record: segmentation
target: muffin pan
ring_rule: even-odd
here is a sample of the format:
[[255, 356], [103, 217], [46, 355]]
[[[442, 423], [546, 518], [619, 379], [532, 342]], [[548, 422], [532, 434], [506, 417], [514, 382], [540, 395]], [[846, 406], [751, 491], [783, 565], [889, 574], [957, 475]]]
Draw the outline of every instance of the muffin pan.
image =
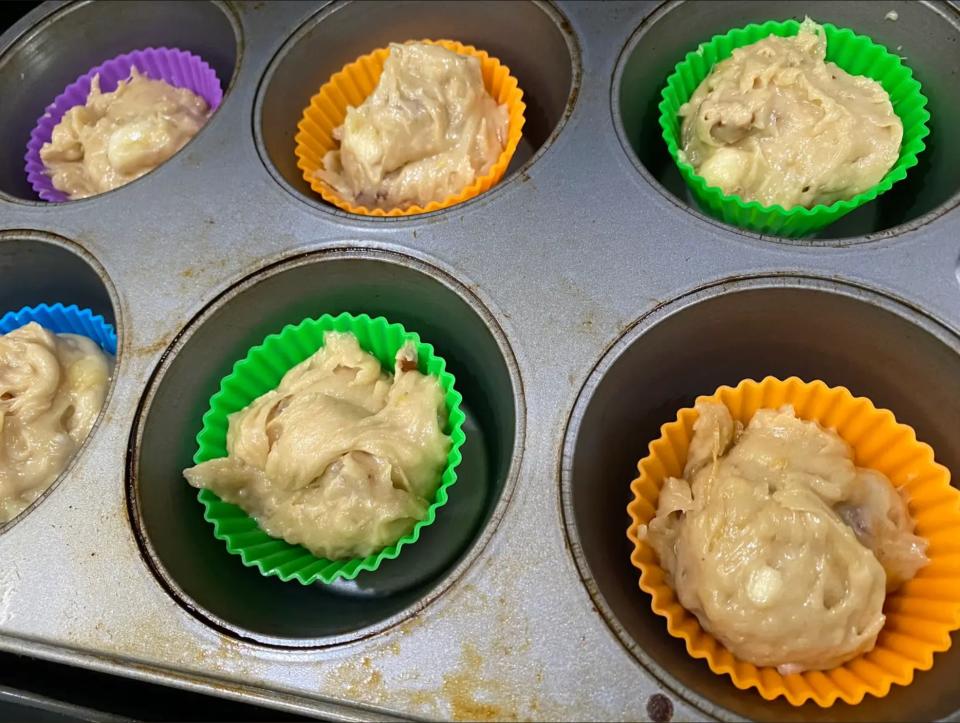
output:
[[[795, 709], [739, 690], [688, 656], [651, 611], [629, 562], [625, 506], [636, 464], [661, 424], [700, 394], [749, 376], [796, 374], [846, 386], [897, 413], [960, 479], [960, 151], [949, 135], [959, 123], [960, 9], [949, 3], [740, 2], [459, 4], [453, 2], [225, 3], [112, 3], [43, 4], [0, 38], [0, 117], [8, 142], [0, 152], [0, 298], [3, 310], [50, 300], [87, 306], [115, 325], [120, 338], [116, 375], [101, 420], [59, 485], [0, 533], [0, 648], [318, 716], [344, 719], [430, 718], [891, 720], [960, 718], [960, 646], [936, 657], [933, 669], [881, 700]], [[194, 492], [182, 478], [209, 395], [240, 353], [286, 323], [338, 310], [385, 315], [430, 339], [455, 373], [470, 425], [455, 493], [427, 534], [397, 559], [347, 585], [301, 587], [249, 571], [212, 536]], [[932, 136], [918, 168], [879, 201], [808, 241], [767, 238], [723, 225], [693, 209], [656, 126], [656, 100], [670, 68], [698, 41], [748, 22], [806, 14], [864, 33], [905, 55], [930, 102]], [[529, 105], [524, 144], [500, 185], [468, 203], [416, 218], [380, 219], [348, 216], [310, 193], [296, 168], [292, 142], [301, 110], [332, 71], [371, 48], [412, 37], [451, 37], [490, 50], [517, 74]], [[85, 201], [49, 205], [33, 198], [23, 173], [23, 146], [43, 106], [73, 78], [106, 57], [150, 44], [183, 46], [207, 59], [225, 82], [225, 101], [201, 133], [165, 165], [126, 187]]]

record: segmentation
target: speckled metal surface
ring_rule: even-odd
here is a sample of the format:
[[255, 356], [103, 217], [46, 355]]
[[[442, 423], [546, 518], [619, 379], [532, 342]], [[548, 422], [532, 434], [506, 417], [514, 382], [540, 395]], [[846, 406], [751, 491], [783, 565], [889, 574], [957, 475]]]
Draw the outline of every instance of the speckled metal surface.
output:
[[[466, 205], [403, 221], [353, 218], [323, 208], [272, 170], [260, 123], [271, 63], [282, 60], [284, 42], [305, 22], [323, 22], [342, 5], [243, 2], [220, 6], [237, 36], [237, 68], [224, 103], [201, 134], [163, 167], [122, 189], [88, 201], [54, 205], [28, 201], [0, 188], [0, 244], [63, 239], [103, 268], [121, 339], [115, 381], [100, 422], [60, 484], [0, 537], [0, 648], [343, 721], [406, 718], [602, 720], [737, 718], [744, 710], [707, 698], [629, 647], [591, 578], [572, 516], [571, 465], [582, 409], [622, 335], [667, 302], [691, 291], [750, 276], [770, 275], [772, 285], [791, 285], [793, 277], [815, 277], [829, 289], [867, 288], [862, 297], [896, 299], [901, 313], [957, 351], [960, 328], [960, 187], [944, 190], [944, 201], [921, 216], [870, 236], [788, 243], [739, 232], [684, 208], [624, 146], [618, 95], [625, 50], [638, 30], [655, 40], [657, 22], [677, 4], [561, 2], [539, 8], [565, 37], [573, 68], [568, 111], [535, 157], [490, 193]], [[387, 257], [454, 281], [454, 291], [488, 320], [507, 358], [517, 420], [500, 498], [472, 548], [423, 595], [427, 604], [410, 603], [386, 623], [302, 648], [272, 646], [209, 623], [202, 610], [192, 610], [158, 579], [136, 527], [136, 446], [145, 394], [180, 348], [178, 335], [210, 304], [228, 304], [235, 285], [273, 263], [329, 249]], [[48, 33], [63, 5], [54, 2], [38, 8], [0, 38], [0, 62], [33, 27]], [[856, 3], [864, 23], [879, 23], [892, 8], [907, 22], [911, 11], [897, 2]], [[931, 4], [924, 21], [955, 28], [958, 13], [946, 4]], [[786, 16], [803, 6], [829, 18], [836, 4], [810, 2], [783, 10]], [[956, 68], [960, 45], [941, 49]], [[168, 434], [193, 436], [195, 429], [170, 429]], [[17, 270], [0, 267], [3, 284]], [[509, 24], [508, 2], [497, 21]], [[658, 53], [656, 41], [642, 51]]]

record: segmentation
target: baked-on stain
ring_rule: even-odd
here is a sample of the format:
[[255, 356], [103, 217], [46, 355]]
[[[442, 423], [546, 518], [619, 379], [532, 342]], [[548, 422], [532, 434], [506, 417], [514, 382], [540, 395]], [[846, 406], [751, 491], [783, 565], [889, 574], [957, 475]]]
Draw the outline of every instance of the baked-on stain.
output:
[[654, 723], [667, 723], [672, 720], [673, 710], [673, 705], [668, 697], [660, 693], [655, 693], [649, 697], [646, 707], [647, 714], [650, 720]]
[[[545, 674], [539, 661], [527, 659], [532, 649], [529, 624], [523, 613], [507, 604], [514, 596], [504, 589], [523, 577], [514, 566], [500, 558], [491, 557], [481, 562], [481, 568], [500, 577], [500, 593], [494, 598], [471, 583], [466, 583], [459, 589], [458, 606], [443, 609], [438, 614], [440, 620], [470, 608], [496, 612], [493, 624], [483, 641], [462, 643], [459, 662], [451, 671], [443, 674], [439, 694], [453, 720], [496, 721], [524, 720], [539, 717], [558, 719], [564, 715], [558, 706], [540, 701]], [[515, 665], [521, 669], [511, 671]]]
[[[179, 276], [184, 279], [191, 279], [202, 276], [209, 273], [213, 273], [221, 271], [226, 268], [228, 260], [224, 257], [220, 257], [207, 263], [196, 266], [190, 266], [180, 272]], [[215, 223], [213, 219], [207, 219], [206, 223], [211, 224]]]
[[160, 339], [150, 344], [142, 346], [135, 346], [132, 350], [135, 355], [140, 356], [152, 356], [161, 351], [167, 348], [172, 341], [172, 338], [162, 337]]
[[[396, 630], [399, 635], [404, 637], [413, 634], [416, 630], [422, 626], [423, 622], [420, 618], [420, 612], [412, 616], [401, 624], [397, 626]], [[397, 653], [399, 655], [399, 642], [394, 643], [398, 646]]]
[[387, 691], [384, 685], [382, 673], [374, 667], [373, 662], [370, 657], [364, 656], [359, 665], [348, 664], [338, 667], [328, 678], [327, 682], [330, 690], [338, 690], [342, 696], [355, 701], [365, 701], [377, 703], [381, 703]]
[[[375, 665], [375, 660], [381, 658], [385, 655], [400, 656], [400, 646], [398, 641], [393, 641], [387, 647], [371, 651], [369, 656], [365, 656], [357, 663], [352, 660], [344, 661], [325, 676], [323, 686], [327, 695], [348, 699], [355, 703], [401, 708], [410, 711], [416, 710], [427, 717], [434, 718], [443, 718], [442, 713], [437, 706], [438, 702], [437, 695], [427, 691], [398, 688], [395, 681], [388, 686], [381, 671]], [[413, 680], [420, 676], [416, 671], [412, 671], [406, 678]]]
[[[252, 681], [250, 663], [243, 647], [231, 639], [217, 633], [215, 643], [198, 642], [197, 646], [190, 648], [175, 646], [176, 636], [171, 634], [171, 621], [159, 616], [137, 617], [135, 611], [128, 611], [128, 619], [97, 620], [92, 632], [82, 629], [66, 634], [77, 644], [88, 650], [89, 655], [104, 662], [115, 663], [122, 658], [125, 668], [141, 672], [152, 678], [161, 677], [168, 684], [188, 683], [193, 686], [198, 680], [214, 689], [246, 697], [251, 695], [250, 686], [257, 686]], [[148, 660], [166, 655], [168, 663]]]
[[[503, 593], [493, 597], [467, 582], [459, 589], [458, 606], [439, 610], [436, 620], [457, 624], [458, 615], [469, 609], [475, 612], [497, 610], [489, 636], [476, 643], [463, 643], [459, 659], [440, 675], [440, 682], [419, 688], [409, 687], [422, 677], [416, 669], [406, 670], [397, 675], [382, 672], [387, 658], [401, 656], [401, 639], [414, 633], [423, 623], [417, 615], [397, 627], [393, 640], [367, 652], [363, 657], [349, 658], [334, 667], [326, 666], [321, 681], [321, 693], [359, 703], [386, 707], [427, 718], [484, 721], [511, 721], [542, 717], [558, 719], [563, 709], [553, 704], [543, 704], [540, 697], [546, 674], [538, 662], [523, 659], [531, 652], [530, 633], [526, 619], [508, 606], [511, 595]], [[517, 578], [499, 564], [489, 561], [483, 566], [505, 573], [508, 578]], [[520, 665], [525, 676], [522, 681], [504, 669], [514, 665]]]
[[519, 719], [515, 711], [507, 709], [498, 703], [482, 700], [485, 696], [497, 700], [502, 698], [502, 692], [498, 691], [495, 683], [479, 679], [475, 672], [483, 668], [483, 659], [472, 643], [463, 643], [461, 654], [461, 664], [456, 672], [444, 674], [441, 690], [443, 696], [450, 705], [452, 719], [459, 721], [515, 721]]

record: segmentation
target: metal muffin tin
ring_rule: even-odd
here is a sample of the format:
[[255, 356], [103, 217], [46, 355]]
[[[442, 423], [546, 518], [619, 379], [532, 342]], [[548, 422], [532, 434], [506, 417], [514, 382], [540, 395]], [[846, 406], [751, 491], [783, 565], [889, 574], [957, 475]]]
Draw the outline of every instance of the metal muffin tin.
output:
[[[34, 10], [0, 39], [0, 310], [43, 301], [74, 302], [104, 314], [117, 325], [120, 341], [116, 372], [102, 416], [84, 447], [50, 493], [0, 533], [0, 648], [314, 715], [341, 719], [414, 718], [899, 720], [960, 719], [960, 646], [936, 657], [934, 669], [880, 701], [797, 709], [739, 690], [688, 656], [638, 590], [625, 535], [628, 482], [660, 424], [699, 394], [749, 376], [793, 373], [851, 387], [915, 427], [960, 480], [960, 145], [952, 140], [960, 121], [960, 9], [944, 2], [706, 2], [630, 3], [48, 3]], [[456, 374], [471, 421], [461, 479], [430, 533], [377, 573], [331, 589], [262, 578], [216, 541], [180, 471], [189, 464], [202, 413], [221, 376], [249, 346], [291, 321], [339, 310], [385, 314], [432, 341]], [[894, 190], [811, 241], [789, 241], [738, 231], [696, 212], [668, 158], [656, 124], [656, 99], [670, 68], [700, 41], [749, 21], [805, 15], [855, 29], [904, 54], [930, 100], [932, 135], [920, 163]], [[292, 135], [307, 98], [340, 66], [385, 41], [448, 36], [487, 49], [516, 72], [528, 106], [525, 142], [507, 178], [489, 193], [452, 209], [403, 220], [346, 216], [310, 193], [295, 167]], [[228, 87], [224, 103], [201, 133], [167, 164], [128, 186], [92, 199], [56, 205], [35, 201], [23, 174], [22, 147], [43, 107], [78, 74], [118, 52], [151, 45], [183, 46], [208, 60]]]

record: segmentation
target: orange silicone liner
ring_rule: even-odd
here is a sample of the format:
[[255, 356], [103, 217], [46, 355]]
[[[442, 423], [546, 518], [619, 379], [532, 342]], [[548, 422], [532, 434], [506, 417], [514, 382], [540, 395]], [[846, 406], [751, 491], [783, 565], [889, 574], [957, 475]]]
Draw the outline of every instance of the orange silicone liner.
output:
[[660, 437], [649, 444], [648, 455], [638, 463], [639, 476], [631, 483], [633, 498], [627, 509], [631, 522], [627, 535], [635, 547], [630, 560], [640, 571], [639, 588], [651, 596], [652, 611], [666, 619], [669, 634], [684, 641], [689, 655], [706, 661], [713, 673], [729, 675], [735, 686], [743, 690], [755, 687], [767, 701], [783, 696], [796, 707], [810, 700], [825, 708], [839, 700], [856, 705], [867, 695], [885, 697], [893, 685], [909, 685], [916, 671], [932, 668], [934, 654], [949, 649], [951, 632], [960, 628], [960, 491], [950, 486], [950, 471], [934, 461], [933, 449], [917, 440], [913, 428], [897, 422], [893, 414], [843, 387], [829, 387], [821, 381], [805, 382], [793, 376], [783, 381], [768, 376], [760, 382], [745, 380], [735, 388], [725, 386], [697, 401], [721, 401], [738, 421], [746, 424], [758, 409], [792, 404], [798, 416], [835, 430], [853, 448], [855, 464], [882, 472], [897, 486], [906, 490], [917, 533], [927, 540], [929, 562], [915, 577], [885, 598], [886, 621], [874, 649], [833, 669], [781, 676], [774, 667], [759, 667], [739, 660], [702, 629], [696, 617], [681, 606], [667, 581], [654, 550], [639, 538], [639, 527], [649, 522], [656, 513], [659, 492], [666, 477], [681, 477], [698, 412], [693, 407], [680, 410], [676, 420], [662, 425]]
[[440, 201], [432, 201], [425, 206], [414, 205], [404, 208], [381, 209], [355, 205], [343, 197], [330, 185], [317, 177], [316, 171], [323, 168], [323, 160], [326, 153], [337, 148], [338, 142], [333, 137], [333, 131], [344, 122], [348, 106], [359, 106], [373, 91], [379, 81], [390, 48], [380, 48], [346, 65], [329, 79], [311, 99], [297, 127], [295, 154], [304, 179], [324, 200], [349, 213], [371, 216], [406, 216], [434, 211], [466, 201], [490, 189], [503, 177], [520, 141], [526, 107], [522, 100], [523, 94], [508, 67], [482, 50], [450, 40], [424, 40], [420, 42], [438, 45], [456, 53], [476, 57], [480, 61], [483, 80], [486, 90], [497, 102], [508, 106], [509, 118], [507, 141], [504, 149], [490, 170], [458, 193]]

